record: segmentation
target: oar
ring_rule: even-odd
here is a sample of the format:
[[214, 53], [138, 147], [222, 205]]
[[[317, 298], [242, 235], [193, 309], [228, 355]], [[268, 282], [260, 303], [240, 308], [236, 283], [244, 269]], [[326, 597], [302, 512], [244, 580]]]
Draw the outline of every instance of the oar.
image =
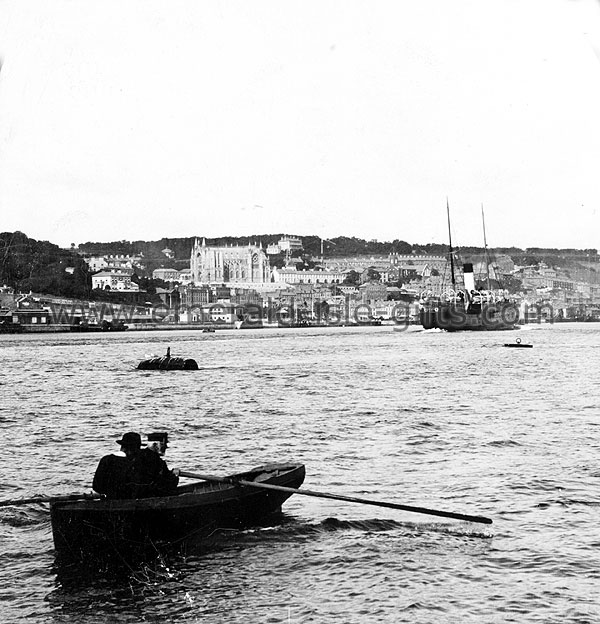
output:
[[249, 481], [241, 479], [223, 477], [180, 471], [180, 476], [216, 482], [247, 486], [256, 488], [273, 490], [308, 496], [338, 500], [347, 502], [363, 504], [437, 516], [486, 524], [492, 524], [492, 520], [485, 517], [437, 510], [394, 503], [321, 492], [275, 485], [261, 482]]
[[63, 502], [73, 501], [83, 499], [89, 500], [101, 498], [100, 495], [94, 494], [74, 494], [70, 495], [45, 497], [37, 497], [17, 499], [12, 499], [0, 501], [0, 507], [13, 506], [36, 503]]

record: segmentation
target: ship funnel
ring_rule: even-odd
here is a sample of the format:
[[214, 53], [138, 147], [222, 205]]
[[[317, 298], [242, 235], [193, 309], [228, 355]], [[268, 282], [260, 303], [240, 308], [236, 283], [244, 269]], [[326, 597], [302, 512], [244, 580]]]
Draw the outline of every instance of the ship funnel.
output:
[[472, 263], [466, 263], [463, 265], [464, 279], [465, 289], [467, 293], [471, 293], [471, 291], [475, 289], [475, 283], [473, 271], [473, 267]]

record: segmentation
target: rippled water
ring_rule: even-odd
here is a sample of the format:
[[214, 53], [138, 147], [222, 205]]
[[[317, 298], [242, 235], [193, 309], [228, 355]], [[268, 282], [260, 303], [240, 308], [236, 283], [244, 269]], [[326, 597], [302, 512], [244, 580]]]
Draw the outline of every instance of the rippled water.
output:
[[[307, 465], [305, 488], [492, 517], [490, 526], [295, 495], [285, 505], [282, 525], [221, 536], [198, 555], [160, 559], [116, 577], [108, 574], [74, 580], [55, 568], [48, 508], [36, 505], [0, 509], [0, 605], [3, 622], [360, 622], [600, 622], [600, 531], [597, 524], [600, 507], [600, 324], [526, 326], [519, 332], [450, 334], [436, 331], [393, 331], [393, 327], [224, 331], [209, 335], [190, 331], [93, 335], [0, 336], [1, 433], [4, 442], [1, 499], [88, 491], [98, 458], [117, 449], [114, 441], [122, 432], [166, 430], [170, 432], [169, 464], [183, 469], [226, 474], [274, 461], [298, 461]], [[172, 355], [196, 358], [200, 371], [155, 372], [134, 370], [139, 360], [165, 351], [170, 344]], [[519, 337], [534, 349], [506, 349], [502, 345]]]

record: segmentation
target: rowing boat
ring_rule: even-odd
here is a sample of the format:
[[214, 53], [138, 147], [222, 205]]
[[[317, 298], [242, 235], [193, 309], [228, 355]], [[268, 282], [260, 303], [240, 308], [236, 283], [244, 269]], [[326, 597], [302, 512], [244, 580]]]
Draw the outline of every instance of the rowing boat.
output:
[[85, 561], [100, 554], [125, 556], [129, 554], [156, 551], [157, 546], [166, 544], [184, 548], [201, 543], [203, 539], [222, 529], [241, 529], [259, 524], [281, 509], [281, 505], [291, 496], [292, 492], [260, 489], [235, 482], [241, 480], [297, 488], [304, 482], [305, 468], [300, 464], [271, 464], [230, 476], [231, 482], [196, 482], [178, 487], [173, 496], [132, 499], [90, 499], [75, 501], [52, 501], [50, 507], [53, 536], [57, 558], [63, 561]]

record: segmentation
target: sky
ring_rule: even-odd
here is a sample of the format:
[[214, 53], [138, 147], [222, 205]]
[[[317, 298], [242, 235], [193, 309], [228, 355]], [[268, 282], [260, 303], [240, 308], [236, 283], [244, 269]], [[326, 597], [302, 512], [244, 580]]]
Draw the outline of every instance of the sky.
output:
[[488, 246], [600, 248], [600, 0], [224, 0], [124, 1], [0, 0], [0, 231], [16, 231], [65, 246], [91, 241], [142, 240], [194, 236], [249, 236], [273, 233], [406, 241], [419, 244], [448, 242], [446, 201], [450, 207], [454, 245], [483, 245], [481, 209], [483, 205]]

